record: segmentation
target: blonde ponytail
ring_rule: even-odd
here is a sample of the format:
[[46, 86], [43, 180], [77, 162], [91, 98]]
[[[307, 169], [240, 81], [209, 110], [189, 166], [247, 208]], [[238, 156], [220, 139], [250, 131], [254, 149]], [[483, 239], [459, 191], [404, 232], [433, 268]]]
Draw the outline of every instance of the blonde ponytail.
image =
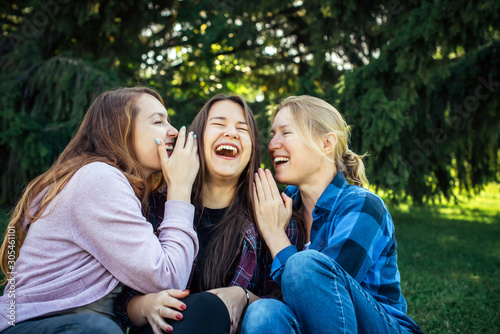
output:
[[347, 148], [342, 154], [342, 159], [337, 164], [337, 168], [342, 171], [348, 183], [363, 187], [368, 187], [369, 183], [366, 177], [365, 172], [365, 168], [364, 164], [362, 160], [367, 154], [359, 155]]

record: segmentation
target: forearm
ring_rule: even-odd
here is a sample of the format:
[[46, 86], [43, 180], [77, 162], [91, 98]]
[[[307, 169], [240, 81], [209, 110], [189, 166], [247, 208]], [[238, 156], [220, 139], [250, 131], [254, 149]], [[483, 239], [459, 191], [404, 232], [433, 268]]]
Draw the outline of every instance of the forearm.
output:
[[249, 291], [248, 290], [249, 298], [249, 305], [254, 302], [262, 298], [260, 298], [260, 297]]
[[291, 243], [288, 237], [284, 231], [279, 231], [275, 232], [271, 231], [263, 232], [263, 238], [271, 254], [273, 259], [280, 251], [287, 247], [291, 245]]
[[127, 313], [130, 320], [135, 326], [141, 327], [147, 325], [148, 323], [146, 316], [144, 316], [142, 311], [143, 307], [144, 301], [148, 298], [147, 295], [137, 295], [132, 298], [129, 302], [127, 308]]

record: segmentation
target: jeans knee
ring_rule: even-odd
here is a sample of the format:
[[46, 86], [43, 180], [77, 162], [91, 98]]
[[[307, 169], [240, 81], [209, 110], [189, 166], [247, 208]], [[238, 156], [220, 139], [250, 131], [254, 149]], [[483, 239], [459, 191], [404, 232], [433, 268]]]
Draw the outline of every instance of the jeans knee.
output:
[[311, 250], [305, 250], [307, 251], [302, 251], [295, 254], [288, 259], [285, 265], [282, 277], [282, 285], [285, 285], [295, 290], [294, 286], [298, 285], [303, 286], [305, 282], [312, 278], [318, 269], [316, 264], [318, 261], [318, 256], [323, 255], [317, 251]]
[[319, 277], [334, 279], [343, 279], [344, 274], [342, 267], [332, 259], [326, 255], [314, 250], [305, 250], [297, 253], [290, 257], [286, 262], [281, 280], [282, 288], [284, 294], [293, 293], [300, 293], [306, 285], [309, 290], [314, 288], [314, 286], [320, 282]]
[[249, 305], [245, 314], [244, 321], [248, 321], [252, 322], [257, 321], [265, 321], [267, 318], [272, 319], [273, 317], [272, 310], [277, 308], [275, 307], [282, 303], [278, 300], [270, 299], [261, 299], [256, 301]]
[[261, 299], [250, 304], [246, 311], [243, 321], [242, 326], [242, 333], [249, 334], [256, 333], [262, 333], [262, 330], [266, 329], [273, 325], [276, 320], [276, 316], [280, 309], [280, 306], [284, 305], [283, 303], [277, 300], [271, 299]]

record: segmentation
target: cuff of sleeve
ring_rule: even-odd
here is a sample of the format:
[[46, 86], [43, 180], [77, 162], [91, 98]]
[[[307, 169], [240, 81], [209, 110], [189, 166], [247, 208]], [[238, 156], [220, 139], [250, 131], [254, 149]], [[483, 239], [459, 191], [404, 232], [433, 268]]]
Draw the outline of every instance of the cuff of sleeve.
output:
[[193, 226], [194, 216], [194, 210], [195, 212], [194, 206], [190, 203], [180, 200], [169, 200], [165, 202], [164, 217], [164, 221], [172, 219], [173, 221], [173, 217], [181, 217], [181, 219], [175, 219], [176, 222], [182, 222], [186, 223], [191, 227]]
[[136, 326], [130, 319], [128, 315], [127, 310], [128, 304], [133, 297], [140, 294], [139, 292], [133, 289], [126, 287], [124, 291], [117, 297], [114, 303], [114, 312], [123, 325], [133, 330], [139, 330], [143, 327]]
[[271, 275], [274, 281], [281, 287], [281, 276], [283, 272], [284, 267], [288, 258], [297, 253], [297, 249], [294, 245], [290, 245], [279, 252], [275, 257], [272, 264], [271, 271]]

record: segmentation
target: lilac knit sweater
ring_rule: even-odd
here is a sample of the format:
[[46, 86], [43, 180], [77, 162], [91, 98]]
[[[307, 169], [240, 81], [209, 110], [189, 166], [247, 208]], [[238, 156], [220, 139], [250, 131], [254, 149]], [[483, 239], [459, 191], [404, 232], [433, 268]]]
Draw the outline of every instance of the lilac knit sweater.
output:
[[[28, 232], [14, 270], [14, 279], [9, 282], [0, 301], [0, 331], [15, 323], [44, 315], [58, 313], [91, 303], [107, 295], [120, 282], [143, 293], [151, 293], [170, 288], [184, 289], [187, 283], [194, 258], [198, 250], [197, 236], [193, 228], [194, 207], [187, 202], [172, 200], [166, 202], [164, 219], [158, 230], [159, 238], [155, 236], [151, 224], [141, 215], [141, 205], [126, 177], [117, 169], [105, 163], [97, 162], [86, 165], [79, 170], [44, 211], [42, 217], [32, 224], [23, 226]], [[34, 201], [32, 209], [36, 209], [40, 198]]]

